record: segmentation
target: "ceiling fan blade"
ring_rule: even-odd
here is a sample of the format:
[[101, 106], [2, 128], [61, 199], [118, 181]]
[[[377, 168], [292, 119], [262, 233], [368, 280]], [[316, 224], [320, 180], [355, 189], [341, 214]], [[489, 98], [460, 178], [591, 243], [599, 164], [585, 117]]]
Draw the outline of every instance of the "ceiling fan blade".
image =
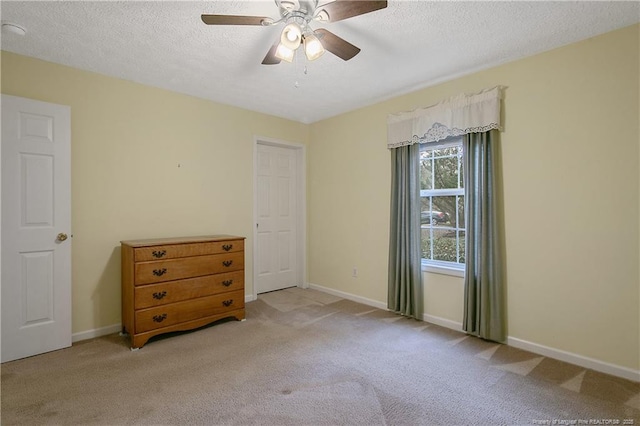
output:
[[387, 0], [377, 1], [353, 0], [335, 0], [316, 9], [315, 15], [322, 21], [334, 22], [382, 9], [387, 7]]
[[279, 41], [272, 46], [264, 58], [262, 62], [263, 65], [270, 65], [279, 64], [282, 60], [275, 55], [279, 42]]
[[361, 49], [325, 29], [322, 28], [315, 30], [315, 32], [323, 46], [326, 50], [346, 61], [357, 55]]
[[273, 19], [266, 17], [247, 16], [227, 15], [216, 15], [202, 14], [201, 18], [204, 23], [208, 25], [263, 25], [263, 22], [269, 22]]

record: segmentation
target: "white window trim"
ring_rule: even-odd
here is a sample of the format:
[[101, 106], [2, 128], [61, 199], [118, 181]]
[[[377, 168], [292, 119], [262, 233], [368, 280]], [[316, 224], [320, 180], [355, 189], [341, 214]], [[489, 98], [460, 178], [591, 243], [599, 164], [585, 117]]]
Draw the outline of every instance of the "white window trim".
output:
[[[421, 266], [422, 272], [434, 273], [459, 277], [464, 277], [465, 273], [465, 264], [460, 264], [453, 262], [440, 261], [421, 258]], [[444, 189], [420, 190], [421, 197], [428, 196], [457, 196], [459, 195], [466, 196], [464, 188], [448, 188]], [[430, 149], [448, 148], [454, 146], [460, 146], [462, 142], [462, 138], [456, 136], [453, 140], [445, 140], [438, 143], [430, 143], [424, 144]]]
[[459, 264], [459, 265], [448, 262], [444, 262], [440, 263], [436, 261], [427, 260], [423, 258], [422, 261], [422, 272], [426, 272], [459, 277], [465, 277], [465, 268], [463, 264]]

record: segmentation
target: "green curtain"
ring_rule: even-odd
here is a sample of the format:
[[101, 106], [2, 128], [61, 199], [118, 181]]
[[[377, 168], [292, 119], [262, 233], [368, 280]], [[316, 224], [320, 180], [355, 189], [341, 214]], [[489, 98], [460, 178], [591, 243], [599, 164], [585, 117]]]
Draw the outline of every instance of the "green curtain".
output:
[[391, 311], [420, 320], [423, 320], [423, 291], [421, 266], [420, 197], [419, 162], [419, 143], [391, 149], [392, 169], [390, 243], [389, 251], [388, 307]]
[[497, 156], [499, 133], [496, 129], [482, 133], [470, 133], [465, 135], [463, 140], [464, 162], [466, 244], [463, 329], [468, 333], [491, 341], [506, 342], [506, 323], [505, 300], [502, 266], [502, 257], [497, 184]]

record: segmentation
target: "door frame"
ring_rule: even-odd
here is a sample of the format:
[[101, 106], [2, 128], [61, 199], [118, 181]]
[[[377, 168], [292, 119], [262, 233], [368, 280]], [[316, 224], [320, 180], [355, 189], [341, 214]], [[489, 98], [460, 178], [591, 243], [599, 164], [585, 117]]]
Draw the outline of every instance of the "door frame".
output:
[[[2, 237], [2, 233], [1, 231], [2, 227], [0, 226], [0, 290], [2, 287], [2, 278], [1, 280], [2, 274], [2, 250], [1, 245]], [[2, 174], [0, 170], [0, 224], [2, 223], [2, 189], [1, 191], [2, 185]], [[0, 146], [0, 165], [2, 164], [2, 160], [1, 155], [2, 150]], [[2, 339], [0, 339], [0, 355], [2, 352], [2, 345], [1, 343]], [[0, 307], [2, 306], [1, 295], [1, 290], [0, 293]], [[1, 329], [1, 314], [0, 316], [0, 331]], [[1, 100], [0, 103], [1, 105]]]
[[298, 178], [296, 184], [296, 204], [297, 208], [296, 229], [297, 233], [296, 244], [296, 260], [298, 267], [296, 278], [298, 288], [308, 288], [307, 278], [306, 261], [306, 254], [307, 250], [306, 243], [306, 146], [300, 143], [289, 142], [277, 139], [259, 136], [254, 136], [253, 159], [253, 255], [252, 263], [253, 271], [253, 292], [251, 300], [256, 300], [258, 295], [257, 282], [258, 275], [257, 270], [257, 254], [258, 250], [257, 241], [258, 203], [258, 193], [257, 189], [258, 171], [257, 163], [258, 151], [258, 146], [263, 145], [289, 149], [294, 151]]

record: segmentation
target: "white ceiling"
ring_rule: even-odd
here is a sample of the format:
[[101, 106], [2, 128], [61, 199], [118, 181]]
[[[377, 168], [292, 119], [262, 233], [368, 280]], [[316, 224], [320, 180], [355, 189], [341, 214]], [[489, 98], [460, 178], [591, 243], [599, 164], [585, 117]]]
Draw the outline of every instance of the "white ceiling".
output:
[[279, 17], [274, 0], [234, 1], [1, 1], [0, 16], [3, 22], [14, 22], [27, 29], [25, 37], [3, 32], [0, 42], [2, 49], [20, 54], [191, 95], [226, 104], [306, 123], [310, 123], [462, 75], [548, 50], [640, 22], [640, 2], [530, 1], [483, 2], [389, 0], [388, 8], [335, 23], [312, 23], [315, 28], [324, 27], [362, 49], [359, 55], [346, 62], [328, 53], [311, 63], [299, 52], [293, 64], [261, 65], [262, 60], [283, 27], [236, 26], [206, 26], [200, 19], [201, 14], [228, 14]]

